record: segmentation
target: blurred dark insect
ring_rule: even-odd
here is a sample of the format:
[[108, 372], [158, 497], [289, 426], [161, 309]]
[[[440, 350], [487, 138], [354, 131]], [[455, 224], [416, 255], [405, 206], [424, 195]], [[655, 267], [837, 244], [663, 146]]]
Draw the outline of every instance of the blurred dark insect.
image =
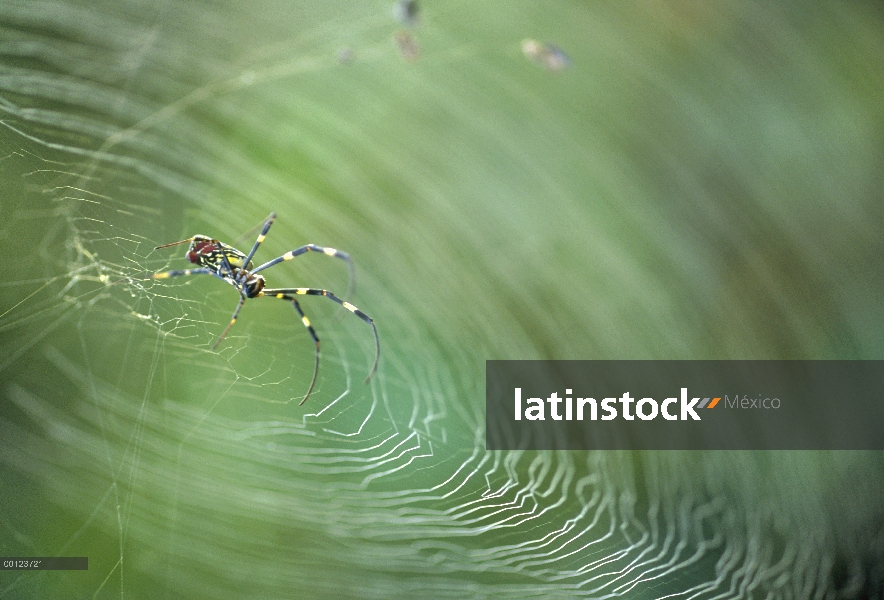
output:
[[560, 71], [571, 65], [571, 60], [557, 45], [542, 43], [532, 39], [525, 39], [522, 43], [522, 51], [527, 58], [540, 65], [550, 71]]
[[417, 0], [400, 0], [393, 6], [393, 13], [395, 18], [404, 25], [409, 26], [416, 26], [419, 22], [419, 8]]
[[401, 30], [394, 33], [394, 38], [401, 57], [408, 62], [414, 62], [419, 58], [421, 51], [420, 45], [412, 34], [405, 30]]

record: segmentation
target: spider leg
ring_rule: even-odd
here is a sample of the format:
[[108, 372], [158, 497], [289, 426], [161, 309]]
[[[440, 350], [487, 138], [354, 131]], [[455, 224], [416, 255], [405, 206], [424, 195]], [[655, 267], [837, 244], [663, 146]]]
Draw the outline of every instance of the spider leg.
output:
[[265, 238], [276, 217], [275, 211], [271, 213], [265, 223], [261, 232], [258, 236], [252, 248], [243, 263], [243, 268], [247, 269], [250, 262], [258, 248]]
[[216, 341], [212, 348], [214, 351], [227, 334], [236, 321], [239, 313], [246, 299], [245, 295], [242, 295], [238, 305], [233, 314], [232, 318], [230, 322], [220, 336]]
[[347, 263], [348, 271], [348, 290], [346, 296], [347, 299], [351, 299], [353, 295], [355, 286], [355, 275], [354, 266], [352, 260], [348, 254], [334, 248], [318, 246], [314, 244], [308, 244], [287, 253], [255, 268], [251, 272], [256, 273], [273, 266], [281, 262], [289, 260], [308, 252], [318, 252], [328, 256], [340, 258]]
[[346, 301], [342, 300], [327, 290], [315, 288], [300, 288], [270, 289], [266, 288], [255, 297], [272, 297], [295, 301], [294, 295], [307, 295], [322, 296], [326, 297], [342, 306], [370, 325], [373, 331], [376, 349], [375, 359], [372, 367], [365, 381], [368, 382], [375, 373], [378, 365], [380, 350], [379, 339], [376, 327], [372, 319], [366, 314], [353, 305]]
[[314, 387], [317, 377], [319, 364], [320, 346], [320, 342], [318, 337], [308, 318], [305, 315], [298, 302], [295, 298], [291, 298], [293, 305], [299, 314], [302, 322], [309, 332], [315, 344], [315, 359], [313, 376], [307, 392], [302, 400], [299, 404], [299, 406], [304, 404], [311, 393]]
[[151, 274], [147, 279], [165, 279], [180, 276], [186, 276], [202, 274], [213, 274], [212, 270], [207, 268], [200, 268], [196, 269], [176, 270], [171, 271]]

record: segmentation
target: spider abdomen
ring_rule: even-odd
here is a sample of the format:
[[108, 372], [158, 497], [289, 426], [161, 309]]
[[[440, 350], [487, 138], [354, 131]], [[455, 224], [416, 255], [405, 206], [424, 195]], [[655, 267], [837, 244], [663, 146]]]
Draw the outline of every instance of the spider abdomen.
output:
[[225, 256], [228, 265], [233, 269], [252, 268], [251, 261], [248, 266], [243, 264], [247, 256], [235, 248], [206, 236], [196, 235], [193, 239], [186, 255], [189, 261], [202, 267], [208, 267], [222, 274], [226, 268], [224, 264]]

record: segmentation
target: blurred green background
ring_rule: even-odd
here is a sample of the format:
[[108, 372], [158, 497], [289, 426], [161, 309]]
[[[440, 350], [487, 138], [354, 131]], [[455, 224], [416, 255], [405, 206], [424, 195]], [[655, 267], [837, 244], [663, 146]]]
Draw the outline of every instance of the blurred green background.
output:
[[[0, 3], [0, 256], [0, 555], [90, 557], [87, 572], [0, 572], [1, 598], [554, 598], [863, 598], [884, 595], [884, 461], [881, 453], [489, 452], [484, 451], [484, 361], [488, 359], [884, 359], [884, 9], [876, 2], [707, 3], [690, 0], [584, 3], [422, 2], [416, 23], [398, 22], [390, 0], [338, 2], [25, 1]], [[202, 233], [247, 250], [270, 211], [279, 215], [256, 259], [262, 262], [309, 242], [349, 251], [358, 271], [355, 303], [376, 321], [381, 339], [381, 369], [365, 386], [374, 348], [368, 326], [318, 297], [301, 303], [324, 341], [319, 383], [306, 405], [297, 407], [313, 372], [312, 343], [287, 302], [250, 301], [217, 352], [210, 350], [237, 303], [236, 291], [210, 276], [145, 282], [145, 273], [187, 267], [183, 246], [155, 251], [153, 247]], [[347, 288], [347, 271], [339, 261], [309, 254], [265, 272], [269, 285]], [[571, 60], [561, 71], [543, 67], [522, 54], [524, 39], [557, 45]]]

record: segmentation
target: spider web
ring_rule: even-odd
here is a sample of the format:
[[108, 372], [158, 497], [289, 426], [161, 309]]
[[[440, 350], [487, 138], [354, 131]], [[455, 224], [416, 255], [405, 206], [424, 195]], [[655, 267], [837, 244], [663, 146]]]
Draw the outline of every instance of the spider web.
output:
[[[878, 238], [861, 193], [872, 176], [876, 139], [855, 124], [839, 181], [844, 210], [816, 221], [811, 210], [786, 223], [778, 203], [752, 205], [768, 219], [737, 221], [740, 233], [776, 233], [800, 258], [778, 270], [752, 249], [738, 252], [750, 267], [730, 279], [713, 252], [697, 252], [711, 240], [673, 224], [690, 212], [721, 234], [745, 213], [717, 204], [629, 205], [591, 204], [585, 197], [645, 198], [649, 194], [593, 138], [623, 134], [626, 124], [600, 125], [587, 137], [571, 116], [585, 110], [575, 99], [608, 72], [547, 73], [520, 56], [520, 40], [535, 30], [553, 33], [564, 48], [628, 57], [624, 65], [653, 80], [641, 49], [621, 48], [607, 33], [626, 17], [613, 9], [519, 8], [439, 2], [416, 24], [402, 24], [375, 3], [286, 5], [190, 4], [170, 10], [163, 3], [45, 4], [23, 2], [0, 7], [6, 39], [0, 85], [0, 161], [3, 209], [0, 237], [6, 262], [0, 290], [2, 553], [6, 556], [89, 556], [88, 572], [2, 572], [0, 597], [359, 597], [818, 598], [874, 593], [882, 544], [880, 455], [489, 452], [484, 449], [483, 367], [485, 358], [667, 357], [717, 356], [722, 347], [697, 343], [716, 330], [734, 338], [734, 355], [879, 356], [881, 311], [872, 309], [882, 275], [834, 243], [826, 259], [796, 240], [839, 226], [862, 245]], [[247, 251], [261, 222], [272, 210], [280, 214], [255, 260], [264, 261], [309, 242], [349, 251], [356, 264], [356, 304], [377, 322], [383, 351], [377, 377], [363, 384], [375, 351], [369, 327], [320, 297], [301, 303], [323, 341], [319, 382], [307, 405], [297, 407], [313, 372], [313, 345], [289, 303], [250, 300], [217, 352], [211, 349], [239, 299], [231, 287], [209, 276], [147, 281], [148, 273], [188, 267], [181, 246], [154, 252], [155, 246], [203, 233]], [[264, 272], [271, 287], [320, 286], [344, 294], [348, 276], [341, 262], [309, 254]], [[727, 307], [728, 319], [678, 289], [739, 290], [746, 277], [762, 279], [756, 298]], [[783, 286], [770, 283], [789, 270], [806, 273], [829, 260], [852, 266], [850, 277]], [[698, 26], [721, 15], [673, 11], [663, 28]], [[402, 28], [425, 50], [412, 66], [393, 41]], [[772, 334], [754, 319], [787, 303], [793, 307]], [[857, 311], [825, 299], [835, 285], [849, 286]], [[681, 247], [653, 234], [661, 221], [685, 238]], [[703, 182], [679, 180], [678, 191], [691, 192]], [[842, 489], [850, 489], [850, 509], [841, 510]], [[847, 102], [840, 126], [855, 116]], [[639, 235], [657, 244], [625, 243]]]

